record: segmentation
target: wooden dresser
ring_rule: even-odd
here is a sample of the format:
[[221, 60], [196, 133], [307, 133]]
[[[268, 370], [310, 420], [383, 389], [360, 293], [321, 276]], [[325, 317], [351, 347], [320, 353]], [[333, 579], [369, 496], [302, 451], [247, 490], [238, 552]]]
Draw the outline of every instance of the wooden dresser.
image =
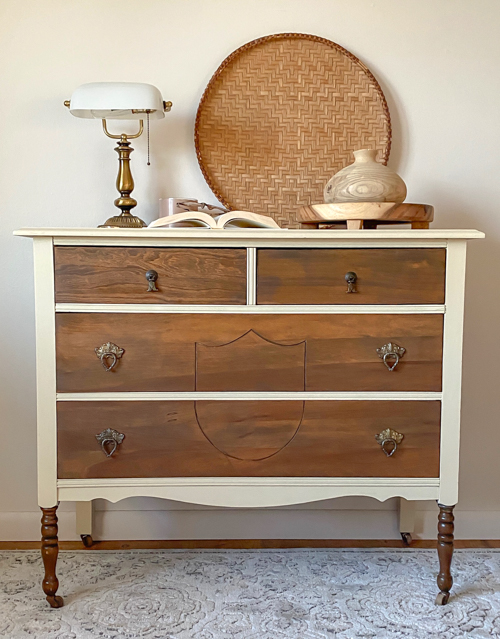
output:
[[450, 571], [453, 542], [453, 508], [457, 501], [460, 421], [461, 361], [466, 240], [484, 237], [479, 231], [441, 230], [271, 230], [139, 229], [24, 229], [16, 234], [34, 238], [37, 350], [39, 504], [42, 509], [42, 552], [45, 568], [43, 588], [52, 607], [62, 606], [55, 570], [58, 548], [56, 511], [59, 500], [86, 502], [100, 497], [114, 502], [132, 496], [151, 496], [217, 506], [260, 507], [296, 504], [343, 496], [363, 495], [383, 500], [393, 497], [439, 501], [438, 550], [440, 565], [438, 603], [447, 603], [452, 582]]

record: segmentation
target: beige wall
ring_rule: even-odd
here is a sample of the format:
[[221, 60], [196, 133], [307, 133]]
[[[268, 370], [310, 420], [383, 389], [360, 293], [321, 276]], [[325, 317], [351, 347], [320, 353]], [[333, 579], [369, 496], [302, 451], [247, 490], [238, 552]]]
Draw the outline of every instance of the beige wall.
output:
[[[96, 226], [113, 211], [116, 158], [112, 142], [103, 135], [98, 122], [74, 119], [61, 104], [79, 84], [92, 81], [141, 81], [156, 84], [175, 106], [165, 120], [152, 123], [152, 165], [146, 168], [146, 137], [136, 140], [133, 161], [139, 215], [150, 221], [155, 216], [159, 196], [191, 196], [214, 201], [198, 169], [193, 144], [193, 122], [198, 101], [213, 71], [232, 50], [255, 37], [283, 31], [308, 32], [334, 40], [360, 57], [376, 75], [388, 99], [393, 120], [394, 142], [390, 163], [408, 183], [408, 200], [435, 204], [438, 227], [475, 227], [487, 232], [487, 239], [470, 246], [466, 313], [461, 490], [458, 536], [500, 538], [500, 435], [499, 342], [497, 331], [499, 315], [500, 163], [498, 149], [500, 82], [500, 4], [493, 0], [235, 0], [2, 0], [0, 7], [0, 210], [1, 308], [0, 539], [37, 538], [38, 531], [35, 477], [35, 407], [34, 322], [31, 241], [12, 237], [12, 230], [22, 226]], [[298, 511], [266, 511], [252, 514], [228, 511], [198, 511], [187, 506], [137, 499], [113, 506], [105, 518], [97, 517], [98, 534], [117, 538], [239, 536], [268, 537], [388, 537], [397, 535], [394, 501], [380, 505], [369, 500], [347, 499]], [[433, 504], [423, 504], [419, 528], [424, 536], [435, 534]], [[63, 538], [73, 536], [72, 504], [62, 507]]]

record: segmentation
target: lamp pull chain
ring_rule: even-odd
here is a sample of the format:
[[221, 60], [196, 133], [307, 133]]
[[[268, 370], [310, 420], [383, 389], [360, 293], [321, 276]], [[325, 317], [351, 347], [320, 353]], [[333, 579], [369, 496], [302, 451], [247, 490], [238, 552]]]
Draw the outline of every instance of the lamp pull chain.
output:
[[150, 124], [149, 119], [150, 121], [150, 115], [148, 111], [147, 113], [147, 165], [150, 166]]

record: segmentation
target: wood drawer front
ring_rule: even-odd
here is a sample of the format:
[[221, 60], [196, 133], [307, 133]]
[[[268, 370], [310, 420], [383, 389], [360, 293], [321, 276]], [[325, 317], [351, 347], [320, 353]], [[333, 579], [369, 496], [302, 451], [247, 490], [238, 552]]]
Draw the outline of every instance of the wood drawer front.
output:
[[[445, 249], [425, 249], [394, 248], [390, 249], [259, 249], [257, 255], [257, 304], [444, 304], [445, 280]], [[346, 294], [347, 286], [345, 276], [349, 271], [357, 274], [356, 293]]]
[[[222, 477], [245, 476], [377, 477], [439, 477], [440, 401], [202, 401], [194, 403], [190, 401], [60, 402], [58, 402], [58, 477], [66, 479], [128, 477]], [[105, 456], [95, 435], [112, 427], [126, 436], [111, 457]], [[387, 427], [405, 436], [394, 455], [388, 458], [374, 438]]]
[[[59, 392], [170, 391], [440, 391], [443, 317], [437, 314], [302, 315], [298, 314], [268, 315], [238, 314], [156, 314], [58, 313], [56, 317], [57, 369], [57, 388]], [[105, 372], [94, 350], [109, 340], [126, 351], [111, 372]], [[407, 350], [395, 370], [390, 373], [377, 353], [377, 349], [393, 341]]]
[[[129, 248], [119, 247], [55, 247], [55, 294], [57, 303], [151, 303], [188, 304], [246, 304], [246, 249]], [[158, 291], [148, 293], [148, 284], [145, 275], [148, 270], [157, 270], [158, 276], [156, 284]]]

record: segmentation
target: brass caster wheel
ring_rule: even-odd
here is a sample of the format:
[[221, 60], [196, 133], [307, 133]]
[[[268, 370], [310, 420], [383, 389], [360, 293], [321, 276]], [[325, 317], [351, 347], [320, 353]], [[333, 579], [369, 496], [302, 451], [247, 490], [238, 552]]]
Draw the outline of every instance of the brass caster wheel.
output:
[[449, 600], [450, 594], [449, 592], [440, 592], [437, 596], [435, 601], [436, 605], [445, 605], [447, 604]]
[[412, 542], [412, 537], [411, 533], [408, 533], [402, 532], [401, 535], [402, 540], [404, 545], [406, 546], [410, 546]]
[[86, 548], [90, 548], [94, 543], [92, 536], [88, 534], [83, 534], [82, 533], [81, 538], [83, 544]]
[[47, 596], [46, 599], [52, 608], [59, 608], [63, 606], [64, 604], [63, 598], [59, 596]]

